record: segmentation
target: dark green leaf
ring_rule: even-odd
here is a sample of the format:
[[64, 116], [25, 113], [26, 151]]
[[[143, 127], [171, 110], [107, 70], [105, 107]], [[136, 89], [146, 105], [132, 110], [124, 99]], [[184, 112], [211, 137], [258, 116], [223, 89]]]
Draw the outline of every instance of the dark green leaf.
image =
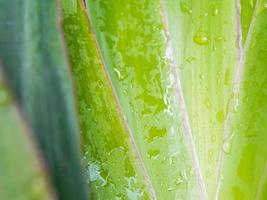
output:
[[58, 2], [54, 0], [39, 1], [33, 0], [9, 0], [11, 1], [0, 0], [0, 60], [9, 79], [14, 92], [19, 101], [26, 113], [27, 119], [29, 120], [41, 149], [47, 162], [59, 199], [87, 199], [87, 190], [82, 176], [81, 157], [80, 159], [77, 121], [75, 113], [71, 81], [68, 70], [68, 65], [65, 59], [64, 50], [59, 25], [59, 13]]

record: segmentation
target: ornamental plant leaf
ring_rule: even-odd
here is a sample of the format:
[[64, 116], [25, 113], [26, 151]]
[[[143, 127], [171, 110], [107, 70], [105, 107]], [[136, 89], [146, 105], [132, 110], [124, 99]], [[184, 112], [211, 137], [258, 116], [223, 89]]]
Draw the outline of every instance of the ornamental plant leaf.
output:
[[[261, 0], [89, 0], [7, 1], [0, 1], [0, 27], [0, 61], [3, 65], [15, 96], [25, 113], [48, 167], [57, 198], [62, 199], [88, 199], [88, 190], [90, 199], [106, 199], [211, 200], [244, 200], [249, 199], [263, 200], [267, 198], [267, 155], [266, 140], [267, 120], [266, 116], [267, 88], [267, 1]], [[74, 110], [77, 105], [79, 121]], [[73, 78], [75, 92], [72, 91], [72, 76]], [[80, 127], [81, 147], [78, 139]], [[68, 61], [71, 67], [68, 72]], [[80, 161], [85, 169], [84, 174]]]
[[232, 105], [230, 112], [229, 119], [226, 123], [225, 136], [225, 144], [229, 150], [228, 154], [222, 158], [223, 160], [221, 177], [219, 181], [219, 187], [217, 190], [217, 196], [222, 199], [224, 198], [247, 199], [267, 199], [266, 180], [267, 166], [266, 162], [267, 154], [267, 150], [265, 146], [266, 136], [266, 100], [267, 77], [266, 72], [267, 60], [266, 55], [267, 33], [267, 21], [266, 2], [262, 1], [254, 1], [254, 9], [252, 18], [249, 24], [247, 34], [242, 46], [239, 50], [241, 54], [239, 65], [239, 75], [237, 78], [237, 85], [238, 91]]
[[[176, 1], [172, 0], [152, 1], [102, 1], [87, 0], [84, 4], [80, 1], [63, 0], [64, 30], [77, 92], [83, 142], [83, 152], [93, 199], [121, 198], [128, 199], [264, 199], [266, 178], [266, 156], [263, 143], [267, 140], [264, 136], [264, 85], [265, 81], [264, 36], [265, 6], [264, 1], [219, 1], [195, 0]], [[133, 172], [130, 177], [127, 171], [129, 162]], [[253, 136], [245, 136], [244, 131]], [[256, 62], [260, 66], [255, 70]], [[121, 151], [125, 155], [120, 157]]]
[[[116, 21], [107, 22], [111, 29], [105, 32], [113, 40], [123, 40], [110, 56], [112, 46], [117, 47], [116, 45], [98, 42], [99, 36], [91, 31], [92, 25], [82, 6], [81, 1], [67, 1], [63, 2], [64, 28], [70, 56], [72, 63], [81, 117], [81, 126], [83, 141], [84, 161], [87, 167], [93, 198], [100, 199], [116, 198], [129, 199], [172, 199], [176, 198], [185, 199], [198, 197], [197, 188], [190, 157], [182, 133], [181, 117], [177, 101], [176, 87], [173, 83], [175, 78], [172, 74], [164, 46], [165, 36], [160, 32], [164, 31], [157, 2], [151, 2], [147, 5], [141, 2], [131, 4], [133, 11], [132, 16], [130, 11], [126, 10], [127, 4], [111, 2], [103, 4], [103, 9], [95, 6], [101, 6], [88, 1], [87, 7], [102, 13], [101, 18], [112, 21], [115, 17], [107, 16], [103, 14], [119, 13], [123, 12], [126, 16], [119, 16], [120, 22], [131, 29], [121, 33], [122, 37], [117, 37], [113, 34], [112, 23], [116, 29]], [[145, 21], [144, 10], [146, 6], [150, 7], [147, 12], [153, 14], [151, 20]], [[147, 28], [147, 37], [140, 34], [143, 28]], [[134, 17], [135, 25], [128, 21], [130, 17]], [[153, 50], [143, 45], [146, 40]], [[127, 68], [125, 65], [122, 56], [127, 58]], [[159, 14], [154, 16], [154, 8]], [[158, 31], [154, 32], [154, 26], [158, 27]], [[132, 52], [127, 57], [128, 50]], [[137, 31], [137, 24], [141, 24]], [[153, 43], [149, 38], [153, 36]], [[191, 190], [186, 189], [190, 186]]]
[[214, 198], [218, 179], [220, 175], [221, 155], [229, 151], [225, 145], [223, 147], [224, 137], [224, 128], [228, 113], [228, 106], [231, 98], [239, 60], [240, 28], [239, 11], [235, 1], [230, 0], [222, 1], [182, 1], [168, 0], [164, 5], [167, 15], [165, 23], [167, 23], [169, 28], [169, 36], [173, 48], [175, 64], [179, 71], [182, 84], [182, 88], [193, 137], [196, 146], [199, 163], [206, 188], [209, 198]]
[[54, 199], [54, 197], [47, 176], [42, 159], [39, 157], [39, 153], [34, 145], [31, 134], [23, 119], [18, 107], [15, 104], [7, 89], [6, 84], [4, 84], [2, 73], [0, 73], [0, 134], [1, 138], [0, 143], [0, 153], [1, 157], [0, 166], [0, 199], [14, 199], [29, 200], [38, 199], [43, 200]]
[[73, 98], [73, 92], [66, 59], [62, 41], [62, 36], [59, 24], [59, 12], [58, 2], [54, 0], [43, 1], [27, 0], [15, 0], [9, 1], [1, 0], [0, 3], [0, 48], [0, 62], [2, 63], [4, 71], [10, 83], [13, 93], [26, 114], [26, 118], [30, 125], [49, 169], [52, 182], [55, 187], [56, 194], [59, 199], [87, 199], [87, 192], [82, 170], [78, 139], [78, 128]]

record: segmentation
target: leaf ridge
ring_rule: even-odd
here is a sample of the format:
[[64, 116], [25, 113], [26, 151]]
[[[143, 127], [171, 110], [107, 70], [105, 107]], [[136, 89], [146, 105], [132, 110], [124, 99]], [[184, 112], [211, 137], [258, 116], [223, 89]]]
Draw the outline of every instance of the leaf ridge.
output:
[[167, 17], [164, 14], [163, 4], [162, 0], [160, 0], [161, 12], [161, 16], [162, 20], [165, 30], [165, 35], [167, 38], [167, 46], [166, 51], [168, 51], [168, 56], [169, 54], [171, 72], [173, 73], [176, 85], [176, 93], [180, 110], [181, 111], [182, 125], [184, 130], [183, 133], [187, 143], [192, 159], [193, 166], [196, 175], [201, 197], [201, 199], [206, 200], [208, 200], [208, 196], [204, 180], [202, 171], [200, 165], [199, 159], [196, 150], [189, 118], [183, 93], [182, 85], [178, 70], [177, 62], [175, 59], [174, 53], [169, 34], [169, 25]]
[[157, 196], [153, 186], [152, 182], [141, 155], [139, 151], [133, 135], [133, 133], [131, 129], [127, 123], [127, 120], [122, 108], [117, 94], [113, 84], [106, 66], [106, 64], [100, 48], [98, 42], [96, 38], [95, 33], [92, 27], [91, 20], [89, 14], [89, 12], [86, 5], [86, 1], [82, 0], [81, 0], [84, 11], [87, 18], [88, 26], [91, 30], [92, 36], [92, 38], [95, 44], [97, 51], [98, 55], [99, 55], [102, 68], [106, 76], [106, 80], [107, 80], [111, 89], [113, 97], [116, 103], [121, 119], [126, 130], [129, 136], [130, 142], [132, 144], [132, 148], [136, 156], [135, 157], [138, 161], [141, 166], [142, 171], [145, 179], [145, 183], [150, 193], [153, 200], [157, 200]]
[[[259, 0], [256, 0], [256, 2], [251, 20], [244, 44], [243, 46], [242, 43], [242, 36], [241, 15], [241, 5], [240, 0], [236, 0], [235, 2], [236, 6], [236, 14], [237, 36], [237, 40], [238, 62], [235, 79], [233, 85], [232, 94], [229, 100], [226, 112], [226, 117], [224, 122], [223, 139], [222, 143], [223, 142], [229, 137], [229, 132], [232, 116], [233, 113], [231, 111], [233, 108], [238, 102], [238, 96], [242, 79], [242, 77], [244, 69], [244, 65], [246, 57], [246, 54], [249, 47], [252, 36], [252, 31], [253, 31], [256, 19], [256, 14], [259, 7]], [[220, 175], [222, 167], [223, 160], [224, 156], [222, 148], [219, 155], [217, 171], [217, 183], [214, 200], [219, 198], [219, 193], [221, 182], [222, 177]]]

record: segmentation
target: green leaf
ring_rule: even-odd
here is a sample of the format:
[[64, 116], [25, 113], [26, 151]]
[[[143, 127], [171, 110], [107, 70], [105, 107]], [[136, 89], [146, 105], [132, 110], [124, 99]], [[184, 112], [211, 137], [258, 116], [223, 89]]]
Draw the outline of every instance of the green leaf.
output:
[[[183, 120], [180, 116], [179, 105], [179, 94], [177, 94], [177, 84], [175, 75], [172, 71], [162, 19], [159, 1], [134, 2], [130, 1], [103, 1], [99, 2], [87, 1], [90, 17], [89, 24], [82, 11], [81, 1], [69, 0], [64, 0], [63, 6], [64, 10], [64, 29], [72, 63], [80, 109], [82, 133], [84, 141], [83, 148], [91, 187], [93, 198], [98, 199], [112, 198], [145, 199], [193, 199], [199, 196], [195, 172], [198, 168], [198, 161], [194, 161], [194, 167], [189, 152], [195, 155], [192, 139], [189, 133], [185, 133], [190, 147], [188, 152], [183, 132], [187, 132]], [[92, 33], [91, 28], [96, 32]]]
[[[64, 0], [64, 29], [76, 84], [83, 139], [84, 162], [87, 167], [89, 184], [92, 188], [92, 197], [96, 199], [114, 198], [147, 199], [266, 199], [267, 175], [265, 137], [266, 89], [266, 31], [266, 1], [233, 1], [183, 0], [149, 1], [87, 0], [87, 20], [81, 1]], [[133, 171], [130, 177], [128, 171], [129, 165]]]
[[68, 65], [65, 59], [64, 51], [58, 18], [59, 19], [57, 1], [53, 0], [44, 1], [26, 0], [13, 0], [11, 1], [0, 1], [0, 19], [1, 23], [0, 32], [0, 60], [9, 79], [14, 93], [26, 114], [48, 166], [59, 199], [87, 199], [87, 189], [82, 176], [82, 171], [80, 154], [79, 149], [77, 121], [75, 113], [71, 81], [68, 70]]
[[238, 65], [239, 53], [238, 47], [240, 34], [238, 26], [236, 2], [231, 0], [218, 1], [200, 0], [184, 0], [180, 1], [170, 0], [166, 0], [164, 4], [166, 16], [166, 22], [168, 25], [170, 38], [174, 53], [175, 62], [180, 74], [187, 111], [194, 140], [197, 150], [198, 157], [203, 175], [209, 198], [213, 200], [218, 180], [221, 162], [221, 156], [222, 142], [224, 138], [224, 122], [227, 118], [227, 107], [230, 100]]
[[[266, 144], [267, 138], [266, 134], [267, 126], [266, 113], [267, 109], [266, 105], [267, 99], [266, 88], [267, 90], [267, 60], [266, 56], [267, 52], [266, 48], [267, 42], [267, 15], [266, 2], [262, 1], [257, 1], [253, 12], [253, 16], [249, 26], [246, 39], [241, 49], [243, 56], [240, 62], [240, 78], [237, 83], [239, 89], [233, 104], [234, 106], [230, 113], [230, 120], [228, 121], [226, 130], [227, 138], [224, 144], [230, 150], [224, 157], [221, 179], [218, 190], [218, 197], [221, 199], [267, 199], [267, 153]], [[241, 20], [247, 20], [242, 17]]]
[[0, 164], [0, 199], [7, 199], [14, 200], [12, 199], [29, 200], [37, 200], [54, 199], [46, 175], [43, 164], [32, 140], [31, 135], [23, 120], [18, 108], [14, 103], [2, 79], [2, 75], [0, 71], [0, 134], [1, 138], [0, 143], [0, 153], [1, 157]]

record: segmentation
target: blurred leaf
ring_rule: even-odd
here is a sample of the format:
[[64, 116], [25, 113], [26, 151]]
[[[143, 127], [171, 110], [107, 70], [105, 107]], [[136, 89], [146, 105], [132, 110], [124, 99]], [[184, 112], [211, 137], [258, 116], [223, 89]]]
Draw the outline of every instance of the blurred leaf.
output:
[[11, 82], [11, 86], [29, 120], [45, 159], [48, 163], [48, 165], [57, 194], [59, 199], [87, 199], [87, 190], [82, 175], [81, 159], [79, 149], [77, 120], [76, 120], [71, 82], [68, 71], [68, 66], [65, 58], [63, 45], [59, 27], [59, 16], [57, 10], [57, 1], [53, 0], [42, 1], [30, 0], [11, 0], [9, 1], [0, 1], [0, 60], [8, 77]]
[[54, 199], [49, 186], [43, 164], [33, 143], [31, 140], [32, 135], [30, 135], [29, 131], [23, 121], [18, 109], [15, 105], [4, 84], [2, 79], [2, 75], [0, 72], [0, 138], [1, 136], [0, 145], [0, 199], [17, 200], [43, 200]]

